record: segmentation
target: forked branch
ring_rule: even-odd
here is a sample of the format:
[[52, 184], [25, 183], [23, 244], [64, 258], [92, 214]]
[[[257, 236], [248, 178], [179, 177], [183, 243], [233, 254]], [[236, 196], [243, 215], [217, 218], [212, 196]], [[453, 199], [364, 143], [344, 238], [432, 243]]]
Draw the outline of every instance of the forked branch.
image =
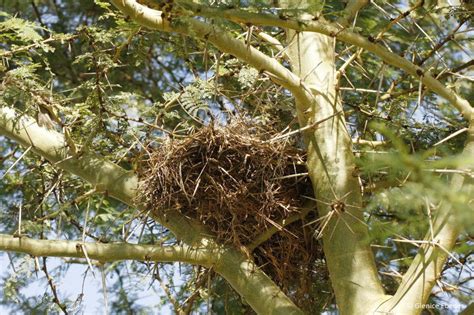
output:
[[[256, 13], [247, 11], [240, 9], [230, 9], [209, 7], [193, 3], [186, 0], [180, 0], [179, 4], [186, 9], [186, 14], [191, 14], [195, 16], [218, 18], [226, 19], [237, 23], [264, 26], [271, 26], [303, 32], [314, 32], [323, 34], [352, 45], [360, 47], [376, 55], [386, 63], [403, 70], [421, 80], [424, 85], [431, 90], [451, 103], [462, 115], [468, 121], [472, 115], [474, 111], [469, 102], [447, 87], [431, 75], [429, 71], [396, 54], [391, 52], [381, 45], [375, 42], [375, 39], [370, 37], [366, 38], [342, 26], [323, 20], [302, 20], [293, 18], [281, 17], [265, 13]], [[138, 22], [150, 27], [155, 28], [161, 27], [163, 23], [161, 19], [155, 18], [161, 16], [161, 12], [149, 9], [145, 10], [133, 0], [111, 0], [114, 4], [127, 14], [135, 18]], [[166, 31], [175, 31], [180, 32], [180, 30], [167, 28]], [[155, 16], [154, 20], [146, 17], [150, 14]], [[222, 50], [236, 55], [228, 49], [227, 49]], [[193, 28], [192, 27], [188, 31], [191, 36]], [[238, 54], [236, 56], [245, 61]], [[156, 13], [152, 13], [146, 10], [154, 11]], [[219, 45], [215, 45], [219, 48], [222, 49]]]

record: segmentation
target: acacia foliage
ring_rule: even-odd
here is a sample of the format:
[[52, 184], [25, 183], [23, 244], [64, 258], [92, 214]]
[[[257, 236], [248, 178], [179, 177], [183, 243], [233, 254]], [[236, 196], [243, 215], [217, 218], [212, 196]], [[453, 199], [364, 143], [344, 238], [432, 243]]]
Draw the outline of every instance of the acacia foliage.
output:
[[[144, 29], [119, 13], [104, 1], [23, 1], [3, 0], [0, 21], [0, 54], [1, 104], [14, 107], [27, 115], [35, 116], [47, 114], [52, 121], [52, 127], [65, 133], [77, 151], [91, 150], [128, 169], [138, 170], [143, 160], [144, 146], [158, 145], [163, 137], [178, 137], [216, 121], [223, 123], [237, 116], [250, 116], [255, 123], [271, 125], [277, 130], [297, 129], [293, 99], [289, 92], [273, 83], [270, 78], [229, 55], [221, 53], [206, 41]], [[355, 144], [362, 184], [365, 188], [366, 217], [376, 249], [377, 262], [387, 293], [393, 293], [398, 283], [392, 272], [404, 273], [416, 251], [412, 245], [393, 241], [401, 236], [408, 239], [421, 239], [429, 226], [429, 219], [441, 202], [450, 204], [466, 232], [462, 234], [433, 299], [459, 300], [464, 304], [472, 293], [471, 273], [458, 264], [472, 265], [472, 209], [471, 196], [463, 191], [452, 191], [448, 184], [451, 174], [441, 171], [445, 169], [467, 169], [473, 160], [456, 158], [466, 137], [465, 132], [439, 145], [436, 143], [468, 125], [447, 103], [424, 88], [417, 79], [384, 64], [370, 53], [362, 52], [343, 73], [339, 86], [349, 130], [353, 137], [386, 142], [383, 146], [372, 147]], [[23, 231], [35, 238], [59, 237], [78, 240], [85, 232], [88, 238], [99, 241], [138, 240], [143, 243], [177, 242], [168, 231], [140, 213], [94, 191], [90, 185], [56, 168], [44, 160], [30, 153], [4, 137], [0, 148], [2, 172], [0, 226], [2, 233], [13, 234], [17, 228], [19, 206], [22, 210]], [[383, 32], [382, 45], [438, 75], [441, 81], [468, 99], [473, 99], [469, 53], [472, 49], [472, 23], [467, 6], [451, 7], [427, 1], [397, 23], [390, 23], [415, 3], [397, 2], [370, 4], [359, 13], [353, 30], [373, 39]], [[246, 308], [225, 283], [210, 271], [186, 266], [182, 269], [183, 279], [170, 293], [179, 304], [191, 299], [195, 308], [206, 307], [208, 300], [216, 312], [234, 308], [237, 313]], [[65, 297], [59, 304], [39, 295], [29, 297], [21, 290], [30, 283], [29, 275], [34, 267], [34, 259], [14, 256], [11, 264], [22, 267], [4, 277], [3, 305], [23, 310], [58, 308], [62, 302], [70, 310], [81, 305], [77, 296]], [[159, 266], [163, 272], [157, 274], [158, 269], [136, 262], [126, 272], [123, 264], [113, 264], [107, 272], [117, 274], [110, 288], [113, 310], [118, 311], [147, 311], [146, 306], [133, 302], [139, 292], [126, 285], [140, 274], [151, 273], [173, 283], [173, 266]], [[217, 25], [285, 64], [284, 54], [257, 35], [263, 30], [285, 44], [284, 32], [276, 28], [260, 28], [209, 18], [207, 22]], [[335, 20], [340, 17], [343, 7], [338, 1], [328, 1], [306, 9], [312, 11], [323, 10], [326, 19]], [[358, 49], [339, 42], [336, 47], [338, 54], [337, 65], [341, 66]], [[238, 7], [257, 12], [276, 12], [265, 2], [239, 3]], [[290, 18], [296, 14], [295, 10], [279, 10], [282, 15]], [[67, 268], [65, 264], [53, 272], [56, 278]], [[226, 6], [230, 3], [212, 2], [213, 6]], [[451, 282], [458, 288], [453, 291], [447, 290]], [[87, 212], [88, 216], [87, 230], [83, 232]], [[135, 226], [142, 232], [133, 234]], [[328, 299], [328, 310], [333, 301]]]

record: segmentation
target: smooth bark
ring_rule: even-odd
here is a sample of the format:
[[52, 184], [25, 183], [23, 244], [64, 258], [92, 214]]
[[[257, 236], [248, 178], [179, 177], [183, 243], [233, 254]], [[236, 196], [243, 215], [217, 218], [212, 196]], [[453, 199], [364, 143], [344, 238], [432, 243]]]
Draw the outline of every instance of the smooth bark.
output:
[[57, 240], [36, 240], [24, 236], [16, 237], [9, 235], [0, 234], [0, 250], [13, 252], [24, 253], [39, 257], [43, 256], [56, 257], [67, 257], [86, 258], [99, 261], [102, 263], [125, 260], [151, 261], [158, 262], [185, 262], [210, 267], [214, 261], [214, 257], [218, 256], [221, 252], [217, 247], [215, 250], [204, 248], [193, 248], [186, 245], [167, 246], [143, 245], [124, 243], [104, 243]]
[[308, 103], [296, 98], [298, 118], [301, 126], [306, 126], [325, 117], [338, 113], [335, 117], [305, 132], [308, 157], [308, 172], [312, 180], [317, 201], [320, 217], [331, 215], [329, 223], [322, 232], [325, 255], [340, 314], [371, 314], [377, 302], [387, 298], [379, 280], [374, 258], [369, 241], [368, 230], [365, 224], [361, 207], [361, 191], [359, 186], [350, 137], [347, 131], [341, 104], [336, 92], [335, 74], [334, 39], [321, 34], [304, 32], [300, 34], [289, 29], [287, 37], [289, 42], [288, 53], [293, 71], [301, 77], [314, 94], [314, 100]]
[[[451, 103], [461, 114], [466, 120], [470, 120], [474, 110], [467, 100], [464, 99], [453, 90], [448, 88], [437, 79], [431, 75], [429, 71], [390, 51], [380, 44], [376, 43], [372, 37], [367, 38], [360, 35], [343, 26], [320, 19], [320, 20], [308, 18], [281, 17], [265, 13], [256, 13], [239, 9], [228, 9], [207, 7], [193, 3], [187, 0], [179, 0], [180, 5], [187, 9], [186, 13], [191, 15], [226, 19], [237, 23], [262, 26], [271, 26], [303, 32], [314, 32], [323, 34], [337, 39], [341, 41], [364, 49], [374, 54], [380, 58], [386, 63], [395, 67], [403, 70], [414, 77], [419, 78], [426, 87]], [[112, 1], [118, 2], [119, 0]]]

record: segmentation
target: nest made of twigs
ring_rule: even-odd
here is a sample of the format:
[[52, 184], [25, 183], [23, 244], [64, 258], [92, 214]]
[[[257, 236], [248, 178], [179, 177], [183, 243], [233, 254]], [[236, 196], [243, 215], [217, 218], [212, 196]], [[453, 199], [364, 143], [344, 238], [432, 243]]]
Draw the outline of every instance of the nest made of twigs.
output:
[[[309, 227], [304, 225], [314, 213], [310, 211], [305, 220], [301, 215], [307, 201], [303, 196], [312, 196], [312, 187], [306, 172], [304, 152], [289, 141], [270, 141], [276, 134], [268, 128], [259, 127], [240, 122], [221, 127], [211, 126], [204, 127], [182, 139], [168, 139], [159, 147], [151, 152], [145, 168], [141, 170], [141, 200], [157, 211], [178, 211], [203, 223], [216, 235], [218, 241], [246, 247], [258, 265], [297, 300], [307, 298], [315, 273], [319, 277], [326, 273], [324, 268], [314, 262], [322, 259], [322, 250], [319, 243], [315, 240]], [[285, 225], [289, 221], [294, 223]]]

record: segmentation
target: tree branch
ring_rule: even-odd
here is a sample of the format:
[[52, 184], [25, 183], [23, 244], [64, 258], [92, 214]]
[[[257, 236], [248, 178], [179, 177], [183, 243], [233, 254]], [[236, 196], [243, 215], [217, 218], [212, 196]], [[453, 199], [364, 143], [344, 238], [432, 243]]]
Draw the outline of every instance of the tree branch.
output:
[[[307, 206], [298, 213], [295, 214], [277, 222], [278, 226], [272, 225], [255, 238], [252, 243], [247, 246], [249, 253], [253, 252], [256, 248], [267, 241], [275, 234], [286, 229], [283, 228], [297, 221], [305, 218], [308, 213], [312, 210], [312, 207]], [[315, 205], [312, 206], [315, 208]]]
[[[335, 115], [335, 113], [343, 113], [342, 103], [336, 89], [335, 45], [333, 38], [313, 32], [298, 32], [287, 29], [288, 53], [292, 70], [303, 79], [305, 84], [322, 93], [315, 94], [315, 101], [308, 103], [296, 97], [296, 109], [300, 126], [308, 126], [313, 122], [334, 115], [332, 118], [318, 125], [318, 128], [306, 130], [304, 135], [307, 146], [307, 163], [308, 173], [313, 184], [320, 219], [325, 221], [321, 226], [325, 256], [338, 307], [341, 314], [372, 314], [375, 306], [386, 298], [378, 275], [374, 257], [370, 245], [368, 230], [364, 220], [362, 208], [362, 195], [358, 180], [354, 173], [356, 167], [352, 150], [352, 143], [343, 114]], [[295, 0], [291, 5], [300, 4], [300, 0]]]
[[[373, 37], [366, 38], [349, 30], [342, 26], [326, 21], [322, 21], [281, 18], [270, 14], [249, 12], [239, 9], [227, 9], [206, 7], [189, 1], [180, 0], [178, 3], [195, 16], [199, 16], [226, 19], [237, 23], [279, 27], [293, 30], [301, 32], [314, 32], [323, 34], [362, 48], [376, 55], [388, 64], [399, 68], [421, 80], [425, 86], [433, 91], [451, 103], [462, 115], [468, 122], [474, 111], [469, 102], [461, 97], [452, 90], [443, 85], [440, 81], [433, 77], [430, 72], [400, 56], [387, 50], [386, 48], [379, 44], [375, 43]], [[114, 4], [122, 2], [121, 0], [111, 0]], [[132, 0], [123, 0], [128, 3], [135, 2]], [[160, 14], [162, 13], [155, 10], [151, 10]], [[139, 15], [135, 12], [135, 16]]]
[[367, 140], [359, 138], [355, 138], [357, 139], [352, 139], [353, 144], [365, 146], [369, 146], [375, 148], [373, 147], [383, 146], [388, 144], [388, 142], [382, 140], [382, 141], [371, 140]]
[[88, 258], [97, 260], [103, 263], [125, 260], [132, 260], [162, 262], [184, 262], [210, 267], [222, 249], [217, 248], [213, 250], [208, 248], [195, 248], [184, 245], [169, 246], [149, 245], [141, 245], [125, 243], [107, 243], [107, 244], [91, 242], [84, 243], [79, 241], [53, 240], [37, 240], [26, 237], [14, 237], [10, 235], [0, 234], [0, 250], [14, 252], [23, 253], [38, 257], [59, 257], [86, 258], [83, 248], [85, 248]]
[[368, 4], [369, 0], [349, 0], [343, 12], [343, 13], [342, 17], [338, 19], [338, 23], [346, 27], [350, 26], [349, 25], [355, 17], [359, 10], [361, 9]]
[[163, 19], [161, 11], [154, 10], [140, 4], [133, 0], [109, 0], [125, 14], [133, 18], [135, 21], [144, 26], [166, 32], [174, 32], [202, 39], [211, 43], [221, 51], [232, 55], [247, 63], [260, 71], [266, 71], [279, 84], [291, 91], [295, 97], [303, 97], [307, 99], [312, 99], [311, 93], [303, 88], [301, 79], [281, 64], [275, 59], [268, 56], [257, 49], [235, 38], [215, 25], [210, 25], [192, 18], [184, 17], [176, 17], [171, 20]]
[[[77, 155], [70, 152], [65, 139], [63, 135], [55, 131], [46, 129], [38, 125], [34, 119], [17, 113], [13, 108], [5, 107], [0, 107], [0, 134], [16, 141], [26, 147], [32, 147], [32, 151], [48, 160], [55, 166], [78, 176], [95, 186], [97, 191], [103, 191], [112, 197], [132, 206], [137, 206], [134, 199], [138, 185], [138, 177], [131, 171], [127, 171], [95, 154], [88, 152], [83, 152]], [[190, 244], [199, 243], [205, 231], [200, 227], [193, 225], [178, 214], [169, 213], [165, 220], [159, 221], [181, 239]]]
[[[453, 247], [460, 232], [461, 227], [457, 218], [452, 212], [452, 209], [446, 205], [442, 205], [433, 222], [433, 233], [429, 231], [425, 237], [426, 243], [421, 246], [413, 262], [403, 277], [400, 285], [395, 295], [380, 307], [380, 311], [396, 314], [420, 313], [423, 308], [416, 308], [417, 305], [425, 303], [428, 299], [437, 280], [440, 276], [449, 254]], [[451, 189], [461, 189], [466, 186], [474, 196], [474, 180], [467, 175], [457, 173], [453, 175], [451, 183]], [[469, 159], [474, 156], [474, 119], [470, 121], [469, 134], [463, 154]], [[471, 170], [474, 165], [471, 164]]]

